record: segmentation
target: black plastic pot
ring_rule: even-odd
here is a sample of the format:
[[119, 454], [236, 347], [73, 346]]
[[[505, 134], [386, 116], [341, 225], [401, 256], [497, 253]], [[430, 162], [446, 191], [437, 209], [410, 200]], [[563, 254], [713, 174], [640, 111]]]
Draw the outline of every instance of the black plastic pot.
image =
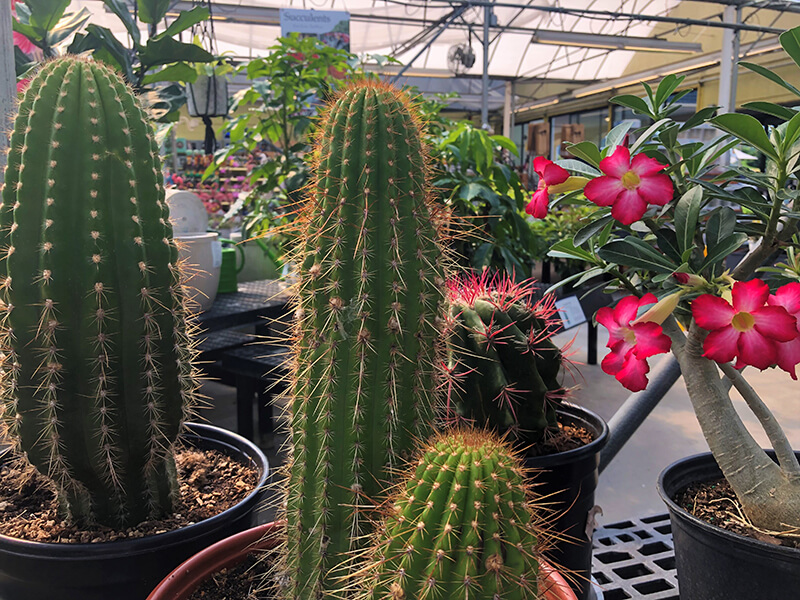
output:
[[669, 510], [680, 590], [680, 599], [685, 600], [784, 600], [798, 597], [800, 586], [800, 550], [766, 543], [721, 529], [695, 517], [678, 506], [674, 501], [677, 494], [693, 483], [718, 479], [723, 476], [711, 453], [704, 453], [679, 460], [665, 469], [659, 477], [658, 490]]
[[525, 457], [526, 467], [537, 470], [534, 480], [536, 494], [542, 498], [553, 517], [547, 520], [558, 536], [546, 557], [570, 579], [573, 590], [579, 600], [586, 600], [593, 597], [592, 587], [590, 583], [592, 547], [591, 535], [587, 538], [586, 527], [589, 513], [595, 505], [594, 497], [598, 479], [599, 454], [608, 439], [608, 427], [602, 418], [588, 409], [565, 402], [558, 411], [560, 422], [565, 425], [582, 426], [593, 434], [593, 441], [585, 446], [561, 453], [543, 456]]
[[213, 517], [177, 530], [136, 539], [90, 544], [66, 544], [31, 542], [0, 535], [0, 600], [143, 600], [160, 581], [177, 566], [192, 555], [220, 540], [255, 525], [256, 512], [269, 471], [266, 457], [253, 443], [229, 431], [208, 425], [191, 424], [182, 438], [186, 443], [199, 449], [220, 451], [244, 463], [249, 463], [260, 471], [258, 487], [239, 504]]

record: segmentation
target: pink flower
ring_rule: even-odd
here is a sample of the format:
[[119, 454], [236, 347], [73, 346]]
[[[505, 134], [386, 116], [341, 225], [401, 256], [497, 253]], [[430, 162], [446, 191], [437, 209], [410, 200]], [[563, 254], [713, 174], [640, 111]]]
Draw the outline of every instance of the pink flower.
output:
[[[789, 342], [798, 336], [797, 320], [781, 305], [767, 305], [770, 290], [763, 281], [756, 279], [746, 282], [735, 282], [732, 291], [732, 305], [722, 298], [708, 294], [701, 295], [692, 302], [693, 318], [698, 325], [710, 332], [703, 343], [704, 357], [722, 363], [730, 362], [737, 357], [736, 369], [749, 364], [763, 370], [778, 362], [778, 343]], [[780, 302], [790, 301], [791, 292], [781, 295]]]
[[549, 200], [549, 186], [560, 184], [566, 181], [569, 177], [568, 171], [549, 160], [543, 157], [536, 157], [533, 162], [534, 170], [540, 177], [537, 190], [533, 193], [531, 201], [525, 208], [527, 213], [538, 219], [543, 218], [547, 215]]
[[[17, 32], [12, 32], [14, 45], [20, 49], [23, 53], [28, 54], [37, 48], [26, 36], [25, 36]], [[15, 4], [21, 0], [11, 0], [12, 13], [12, 17], [16, 18], [16, 11]], [[18, 92], [20, 91], [18, 82]], [[27, 83], [23, 88], [27, 86]]]
[[611, 155], [601, 160], [599, 165], [601, 170], [605, 175], [591, 180], [586, 186], [584, 192], [587, 199], [602, 207], [612, 206], [611, 216], [624, 225], [629, 225], [642, 218], [649, 204], [664, 206], [673, 198], [673, 186], [669, 176], [659, 172], [666, 166], [640, 153], [631, 159], [629, 149], [619, 145]]
[[782, 369], [788, 372], [794, 380], [797, 380], [796, 367], [800, 362], [800, 282], [792, 282], [777, 289], [775, 294], [768, 297], [768, 304], [772, 306], [781, 306], [796, 320], [796, 324], [799, 335], [788, 342], [776, 342], [777, 350], [776, 364]]
[[632, 391], [640, 391], [646, 388], [648, 381], [645, 375], [650, 371], [646, 358], [667, 352], [671, 349], [671, 340], [663, 331], [659, 324], [651, 322], [630, 323], [636, 319], [639, 308], [656, 303], [656, 297], [650, 293], [639, 299], [634, 296], [628, 296], [619, 301], [615, 308], [605, 307], [598, 310], [595, 319], [609, 330], [609, 340], [607, 346], [612, 350], [602, 361], [601, 366], [604, 372], [614, 376], [623, 386]]
[[17, 93], [20, 94], [24, 92], [27, 88], [31, 81], [31, 78], [26, 78], [21, 80], [16, 83]]

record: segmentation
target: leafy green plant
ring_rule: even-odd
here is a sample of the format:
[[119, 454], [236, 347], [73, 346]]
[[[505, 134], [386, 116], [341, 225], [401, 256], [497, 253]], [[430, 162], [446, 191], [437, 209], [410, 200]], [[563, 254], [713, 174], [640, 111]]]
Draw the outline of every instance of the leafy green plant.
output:
[[502, 160], [500, 152], [504, 150], [518, 156], [516, 145], [504, 136], [492, 135], [464, 120], [445, 130], [436, 142], [432, 156], [434, 167], [434, 189], [456, 217], [452, 225], [456, 232], [453, 244], [457, 260], [464, 266], [478, 268], [489, 267], [515, 274], [523, 279], [529, 276], [534, 260], [530, 250], [533, 244], [530, 228], [524, 216], [526, 192], [516, 171]]
[[567, 258], [547, 256], [551, 248], [557, 244], [566, 240], [572, 240], [576, 234], [592, 221], [592, 216], [597, 209], [583, 205], [561, 204], [558, 211], [551, 211], [542, 219], [534, 219], [529, 221], [532, 234], [532, 243], [531, 254], [536, 261], [548, 262], [555, 271], [558, 278], [563, 279], [584, 271], [587, 266], [586, 262]]

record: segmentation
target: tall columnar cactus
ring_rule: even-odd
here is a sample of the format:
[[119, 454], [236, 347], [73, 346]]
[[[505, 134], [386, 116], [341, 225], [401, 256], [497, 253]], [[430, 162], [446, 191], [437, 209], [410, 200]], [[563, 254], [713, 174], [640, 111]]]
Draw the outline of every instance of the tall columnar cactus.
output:
[[329, 108], [320, 125], [316, 148], [315, 177], [305, 209], [296, 315], [295, 365], [290, 400], [292, 452], [287, 500], [288, 544], [286, 567], [291, 598], [314, 598], [334, 593], [341, 563], [366, 531], [363, 508], [381, 499], [392, 469], [412, 454], [415, 440], [427, 434], [435, 417], [433, 398], [444, 285], [435, 215], [426, 195], [426, 165], [419, 127], [405, 96], [390, 87], [374, 83], [359, 83], [344, 91]]
[[171, 510], [178, 483], [172, 449], [194, 394], [193, 373], [177, 259], [162, 182], [161, 167], [149, 122], [134, 96], [113, 70], [85, 59], [69, 57], [48, 62], [32, 81], [20, 105], [13, 132], [0, 213], [4, 255], [2, 285], [4, 342], [3, 417], [9, 433], [33, 465], [55, 482], [63, 510], [76, 521], [127, 526]]
[[522, 445], [541, 440], [548, 428], [557, 427], [556, 409], [565, 392], [558, 378], [563, 355], [550, 339], [554, 330], [554, 299], [549, 296], [536, 301], [533, 282], [516, 283], [505, 276], [490, 277], [486, 272], [480, 275], [470, 275], [448, 282], [449, 316], [449, 353], [447, 399], [448, 416], [469, 421], [480, 427], [487, 427], [502, 433], [508, 432]]
[[438, 436], [427, 445], [414, 470], [403, 483], [390, 511], [375, 537], [375, 545], [360, 573], [362, 584], [358, 600], [407, 600], [429, 598], [455, 600], [538, 599], [537, 523], [542, 518], [534, 516], [532, 499], [519, 458], [494, 435], [478, 431], [458, 430]]

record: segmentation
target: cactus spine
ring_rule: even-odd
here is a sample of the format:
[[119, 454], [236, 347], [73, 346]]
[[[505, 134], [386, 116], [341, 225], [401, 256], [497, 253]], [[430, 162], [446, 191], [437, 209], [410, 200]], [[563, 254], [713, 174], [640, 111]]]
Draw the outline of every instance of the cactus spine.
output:
[[414, 441], [428, 433], [435, 414], [432, 400], [444, 282], [434, 217], [426, 196], [426, 164], [418, 126], [403, 95], [389, 87], [375, 83], [359, 83], [344, 91], [328, 110], [321, 123], [316, 148], [316, 176], [305, 208], [296, 314], [295, 366], [291, 388], [291, 456], [287, 502], [288, 544], [286, 563], [291, 598], [315, 598], [335, 594], [337, 569], [365, 532], [364, 506], [380, 500], [391, 469], [413, 454]]
[[359, 598], [365, 600], [411, 600], [427, 598], [458, 600], [538, 599], [537, 519], [533, 515], [530, 494], [519, 459], [494, 435], [479, 431], [457, 430], [439, 436], [427, 445], [413, 472], [401, 486], [401, 491], [395, 499], [392, 510], [377, 533], [375, 547], [361, 575], [366, 575]]
[[3, 418], [10, 435], [35, 466], [54, 481], [63, 511], [79, 523], [97, 522], [122, 528], [170, 511], [178, 483], [172, 449], [194, 394], [193, 371], [175, 246], [164, 196], [160, 163], [151, 127], [131, 91], [112, 70], [86, 59], [68, 57], [47, 63], [32, 81], [20, 105], [13, 133], [0, 214], [5, 258], [3, 280], [5, 377], [3, 381]]
[[566, 392], [558, 380], [563, 355], [550, 339], [555, 328], [553, 320], [556, 311], [553, 298], [549, 296], [537, 301], [532, 281], [517, 283], [505, 275], [490, 276], [485, 272], [480, 275], [470, 275], [448, 282], [450, 347], [448, 401], [449, 415], [503, 433], [509, 432], [523, 446], [541, 440], [548, 428], [557, 427], [556, 408]]

